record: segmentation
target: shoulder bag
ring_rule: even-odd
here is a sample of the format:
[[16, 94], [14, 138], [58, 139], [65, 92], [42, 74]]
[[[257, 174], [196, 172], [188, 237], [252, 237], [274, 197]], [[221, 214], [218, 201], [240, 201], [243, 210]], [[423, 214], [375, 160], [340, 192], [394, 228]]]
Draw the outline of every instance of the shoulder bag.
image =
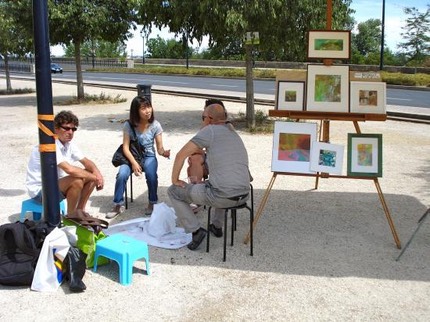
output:
[[[129, 121], [128, 121], [133, 132], [134, 137], [132, 139], [130, 136], [130, 144], [129, 148], [131, 153], [137, 162], [138, 162], [140, 165], [142, 160], [144, 151], [138, 140], [135, 130], [132, 124]], [[116, 167], [121, 166], [119, 165], [125, 164], [131, 167], [131, 165], [129, 161], [125, 156], [123, 152], [123, 144], [121, 144], [117, 149], [114, 154], [112, 158], [112, 164]]]

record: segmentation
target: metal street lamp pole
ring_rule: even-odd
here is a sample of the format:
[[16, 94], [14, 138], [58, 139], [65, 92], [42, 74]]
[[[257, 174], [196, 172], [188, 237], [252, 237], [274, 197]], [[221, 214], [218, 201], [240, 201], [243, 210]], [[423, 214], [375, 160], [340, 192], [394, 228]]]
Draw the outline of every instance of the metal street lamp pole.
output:
[[145, 37], [144, 28], [142, 28], [142, 30], [140, 32], [142, 39], [143, 46], [142, 59], [142, 64], [145, 64]]
[[384, 43], [385, 25], [385, 0], [383, 0], [382, 3], [382, 14], [381, 33], [381, 42], [380, 61], [380, 70], [383, 70], [384, 62], [383, 64], [384, 56]]

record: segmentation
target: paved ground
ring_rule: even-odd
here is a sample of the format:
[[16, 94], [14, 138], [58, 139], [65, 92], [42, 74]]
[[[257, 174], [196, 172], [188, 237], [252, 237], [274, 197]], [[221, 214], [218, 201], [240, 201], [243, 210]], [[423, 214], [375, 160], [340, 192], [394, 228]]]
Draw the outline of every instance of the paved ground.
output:
[[[222, 262], [222, 241], [211, 237], [211, 252], [206, 254], [203, 247], [193, 253], [187, 249], [169, 250], [151, 247], [151, 276], [143, 275], [144, 262], [136, 263], [132, 285], [123, 288], [118, 282], [118, 269], [115, 263], [100, 268], [97, 273], [87, 270], [84, 280], [88, 288], [84, 294], [71, 294], [65, 284], [55, 293], [37, 293], [25, 288], [0, 287], [0, 318], [5, 321], [103, 320], [110, 321], [192, 321], [204, 319], [214, 321], [268, 320], [283, 321], [345, 321], [428, 321], [430, 317], [430, 218], [426, 221], [399, 262], [395, 260], [399, 254], [372, 181], [364, 180], [320, 179], [319, 190], [314, 190], [315, 179], [296, 176], [278, 176], [255, 232], [254, 257], [249, 257], [249, 247], [241, 242], [247, 231], [247, 216], [239, 216], [236, 244], [227, 250], [227, 262]], [[392, 121], [360, 123], [362, 133], [383, 133], [383, 174], [380, 184], [401, 242], [405, 244], [417, 226], [417, 221], [430, 206], [430, 133], [428, 125]], [[27, 197], [24, 184], [26, 166], [31, 147], [38, 142], [36, 98], [34, 94], [0, 97], [0, 129], [2, 133], [0, 163], [4, 169], [0, 191], [0, 224], [18, 220], [21, 201]], [[102, 219], [111, 206], [116, 170], [110, 163], [111, 155], [121, 141], [121, 125], [117, 120], [127, 118], [129, 105], [134, 92], [108, 91], [110, 95], [121, 94], [129, 99], [126, 103], [102, 105], [60, 106], [59, 102], [77, 93], [74, 86], [53, 84], [54, 112], [69, 108], [80, 117], [81, 124], [75, 138], [87, 155], [99, 165], [106, 179], [106, 188], [90, 198], [89, 212]], [[166, 148], [172, 149], [172, 160], [159, 159], [159, 200], [169, 203], [167, 194], [174, 155], [198, 128], [203, 100], [197, 99], [153, 94], [155, 115], [165, 129], [163, 137]], [[248, 150], [255, 191], [255, 203], [257, 208], [272, 176], [271, 167], [272, 135], [258, 135], [240, 132]], [[144, 181], [134, 180], [136, 200], [124, 215], [111, 221], [113, 223], [142, 216], [147, 197]], [[347, 133], [355, 131], [351, 122], [331, 122], [331, 142], [346, 145]], [[232, 114], [246, 111], [244, 104], [228, 103], [227, 107]], [[14, 88], [35, 87], [32, 83], [15, 81]], [[88, 93], [100, 94], [103, 90], [86, 87]], [[205, 224], [206, 213], [200, 212], [199, 217]], [[268, 107], [256, 106], [266, 111]]]

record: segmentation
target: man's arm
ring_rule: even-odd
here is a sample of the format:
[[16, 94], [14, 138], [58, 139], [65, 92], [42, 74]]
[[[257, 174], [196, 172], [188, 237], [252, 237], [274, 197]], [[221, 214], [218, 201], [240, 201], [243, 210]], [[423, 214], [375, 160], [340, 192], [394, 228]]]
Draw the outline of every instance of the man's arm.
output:
[[81, 164], [85, 167], [85, 171], [86, 170], [96, 176], [96, 189], [98, 190], [102, 190], [104, 186], [104, 179], [101, 173], [97, 167], [94, 162], [87, 158], [80, 160]]
[[57, 165], [60, 168], [70, 176], [72, 177], [81, 178], [87, 181], [92, 181], [96, 182], [96, 186], [98, 190], [102, 189], [104, 185], [103, 177], [101, 176], [100, 172], [97, 168], [94, 163], [86, 158], [79, 161], [84, 165], [85, 169], [72, 165], [66, 161], [64, 161]]
[[171, 180], [172, 178], [172, 184], [183, 187], [185, 186], [185, 182], [179, 179], [180, 174], [186, 158], [199, 151], [200, 149], [196, 144], [191, 141], [187, 142], [176, 155], [173, 167]]

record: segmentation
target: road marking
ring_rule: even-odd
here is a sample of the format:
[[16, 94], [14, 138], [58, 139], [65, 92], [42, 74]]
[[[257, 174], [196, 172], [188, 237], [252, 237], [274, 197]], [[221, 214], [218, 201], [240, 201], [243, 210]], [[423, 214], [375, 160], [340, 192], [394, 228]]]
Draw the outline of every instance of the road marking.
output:
[[387, 97], [387, 101], [388, 99], [392, 100], [407, 101], [411, 101], [411, 99], [407, 99], [397, 98], [393, 98]]
[[215, 84], [211, 84], [212, 86], [221, 87], [237, 88], [238, 88], [238, 86], [230, 85]]

